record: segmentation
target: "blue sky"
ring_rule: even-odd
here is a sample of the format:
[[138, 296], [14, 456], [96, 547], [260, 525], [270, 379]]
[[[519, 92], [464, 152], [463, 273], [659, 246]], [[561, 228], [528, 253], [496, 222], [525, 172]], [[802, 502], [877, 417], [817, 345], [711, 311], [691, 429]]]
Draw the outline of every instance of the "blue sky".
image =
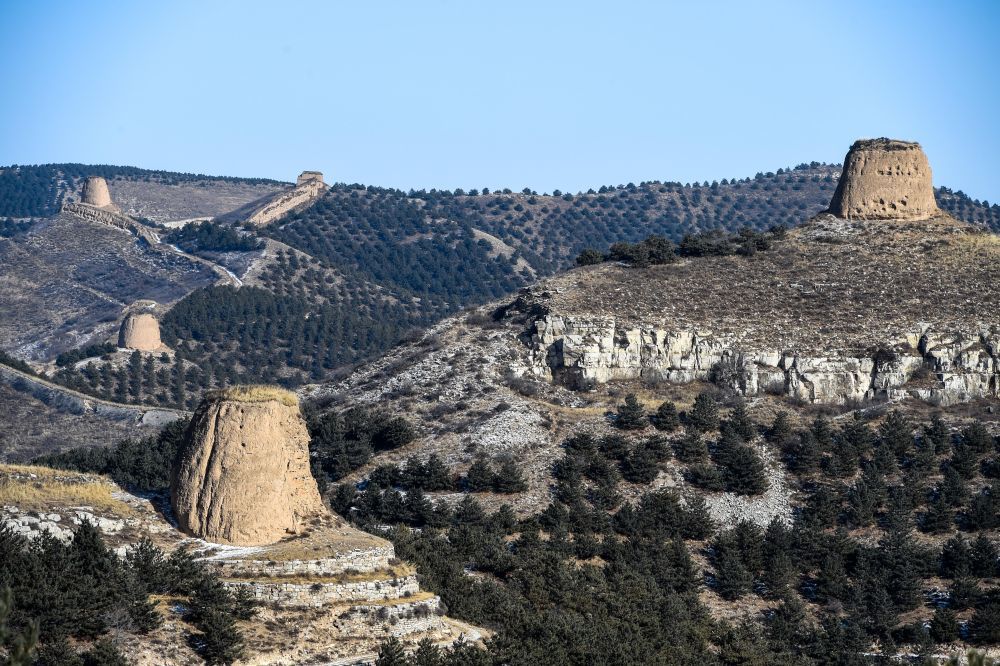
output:
[[498, 187], [575, 190], [640, 180], [707, 180], [744, 176], [812, 160], [839, 162], [854, 139], [884, 135], [922, 142], [935, 172], [935, 181], [996, 203], [1000, 198], [1000, 2], [586, 2], [260, 2], [248, 1], [76, 2], [0, 0], [0, 164], [74, 161], [291, 180], [301, 169], [322, 169], [329, 180], [408, 188]]

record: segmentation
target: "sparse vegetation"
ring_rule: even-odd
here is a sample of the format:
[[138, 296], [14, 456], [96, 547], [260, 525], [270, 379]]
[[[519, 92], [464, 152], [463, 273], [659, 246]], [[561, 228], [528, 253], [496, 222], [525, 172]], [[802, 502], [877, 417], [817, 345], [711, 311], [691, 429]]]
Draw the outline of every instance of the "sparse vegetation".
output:
[[239, 385], [213, 391], [205, 393], [205, 399], [212, 400], [227, 400], [243, 402], [259, 402], [276, 401], [286, 406], [297, 407], [299, 403], [297, 395], [290, 391], [277, 386], [269, 385]]

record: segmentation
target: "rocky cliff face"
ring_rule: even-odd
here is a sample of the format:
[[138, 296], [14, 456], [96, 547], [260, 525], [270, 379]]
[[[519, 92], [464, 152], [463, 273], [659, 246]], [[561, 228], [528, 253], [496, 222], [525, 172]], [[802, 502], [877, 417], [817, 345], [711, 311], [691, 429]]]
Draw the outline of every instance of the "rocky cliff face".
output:
[[939, 213], [933, 191], [930, 164], [918, 143], [884, 139], [860, 140], [853, 144], [845, 159], [842, 175], [830, 206], [830, 212], [835, 216], [848, 219], [886, 219], [919, 220], [929, 218]]
[[824, 214], [792, 232], [771, 249], [751, 257], [708, 257], [641, 269], [610, 264], [563, 274], [524, 292], [514, 308], [528, 314], [525, 361], [512, 365], [514, 373], [546, 378], [571, 386], [639, 378], [682, 382], [710, 379], [752, 395], [771, 393], [819, 403], [840, 403], [911, 396], [942, 405], [998, 395], [1000, 376], [1000, 298], [990, 286], [1000, 279], [1000, 238], [943, 216], [921, 221], [845, 221]]
[[784, 395], [812, 403], [849, 403], [875, 399], [897, 399], [910, 396], [943, 405], [998, 395], [1000, 337], [994, 328], [941, 334], [926, 326], [899, 340], [887, 340], [884, 348], [869, 355], [848, 350], [823, 354], [799, 352], [793, 349], [744, 347], [737, 339], [714, 335], [710, 330], [676, 329], [637, 326], [604, 317], [546, 315], [533, 323], [528, 364], [522, 369], [529, 374], [575, 386], [638, 378], [676, 382], [711, 380], [731, 387], [747, 395], [771, 394]]
[[193, 417], [185, 450], [181, 453], [172, 483], [172, 503], [181, 530], [213, 542], [245, 546], [267, 544], [300, 532], [307, 520], [327, 514], [309, 468], [308, 433], [293, 394], [264, 387], [251, 387], [245, 390], [221, 392], [206, 398]]

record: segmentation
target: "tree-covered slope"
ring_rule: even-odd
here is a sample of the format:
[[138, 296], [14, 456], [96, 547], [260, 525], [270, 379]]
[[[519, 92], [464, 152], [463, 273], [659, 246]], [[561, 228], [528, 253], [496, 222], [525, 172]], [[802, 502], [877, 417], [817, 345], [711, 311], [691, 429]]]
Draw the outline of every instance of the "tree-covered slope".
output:
[[[827, 207], [840, 175], [840, 166], [814, 163], [749, 178], [687, 184], [654, 181], [600, 188], [578, 193], [497, 190], [405, 191], [358, 185], [336, 185], [313, 205], [265, 227], [247, 227], [236, 236], [224, 227], [195, 227], [173, 233], [189, 251], [219, 259], [232, 244], [221, 246], [211, 239], [228, 233], [247, 248], [265, 239], [270, 245], [239, 291], [217, 287], [196, 290], [180, 301], [163, 320], [164, 341], [178, 353], [166, 366], [118, 362], [107, 371], [96, 358], [92, 370], [63, 368], [59, 379], [79, 389], [118, 399], [184, 406], [203, 389], [238, 381], [275, 381], [290, 385], [328, 379], [336, 369], [384, 352], [412, 329], [422, 328], [459, 309], [501, 297], [539, 278], [570, 266], [583, 248], [605, 250], [614, 243], [661, 235], [676, 242], [694, 233], [798, 225]], [[228, 180], [112, 166], [48, 165], [0, 170], [0, 216], [51, 215], [66, 188], [88, 174], [112, 178], [112, 190], [130, 194], [134, 210], [143, 210], [143, 184], [147, 181], [151, 201], [173, 186], [193, 192], [204, 187], [221, 187]], [[941, 188], [936, 192], [941, 207], [960, 219], [1000, 229], [1000, 207], [972, 200], [959, 191]], [[239, 187], [277, 187], [279, 183], [228, 178]], [[161, 212], [183, 210], [172, 204], [152, 207]], [[24, 233], [23, 228], [9, 225], [9, 233]]]

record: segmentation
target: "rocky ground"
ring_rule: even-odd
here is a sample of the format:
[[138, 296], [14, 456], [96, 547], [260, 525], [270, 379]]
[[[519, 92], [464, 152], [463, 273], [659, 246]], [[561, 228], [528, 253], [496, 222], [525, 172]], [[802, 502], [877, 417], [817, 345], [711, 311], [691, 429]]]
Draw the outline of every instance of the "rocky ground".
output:
[[[512, 456], [528, 481], [527, 493], [482, 496], [492, 506], [507, 501], [524, 514], [540, 510], [550, 501], [552, 463], [562, 455], [561, 443], [574, 432], [614, 433], [610, 416], [627, 392], [637, 393], [649, 412], [667, 398], [687, 410], [700, 389], [729, 391], [733, 387], [712, 385], [710, 372], [693, 373], [679, 383], [661, 374], [641, 372], [582, 387], [552, 381], [554, 373], [525, 371], [552, 363], [554, 352], [539, 348], [536, 324], [542, 317], [617, 317], [639, 328], [690, 326], [732, 334], [736, 344], [763, 344], [815, 350], [821, 354], [891, 345], [911, 329], [980, 328], [1000, 311], [996, 295], [981, 288], [1000, 278], [1000, 238], [946, 217], [917, 223], [843, 222], [826, 215], [793, 232], [771, 250], [754, 255], [689, 259], [671, 265], [633, 268], [611, 263], [573, 270], [533, 286], [522, 299], [488, 305], [441, 322], [413, 343], [402, 345], [336, 383], [306, 387], [299, 393], [322, 411], [360, 405], [378, 407], [415, 421], [422, 437], [405, 447], [380, 455], [348, 478], [360, 482], [375, 466], [388, 462], [404, 465], [409, 456], [437, 453], [455, 473], [463, 473], [479, 455], [498, 460]], [[714, 516], [726, 525], [745, 518], [762, 524], [790, 514], [792, 501], [774, 450], [758, 445], [770, 473], [770, 491], [751, 499], [724, 493], [707, 493], [706, 500]], [[769, 423], [777, 409], [798, 413], [804, 421], [825, 410], [838, 420], [855, 408], [885, 411], [885, 398], [828, 406], [822, 398], [813, 404], [785, 391], [747, 394], [749, 412], [761, 423]], [[960, 423], [967, 415], [994, 421], [992, 398], [955, 403], [949, 410]], [[665, 463], [655, 484], [690, 491], [676, 462]], [[925, 418], [933, 406], [912, 398], [899, 404], [902, 409]], [[598, 343], [568, 337], [550, 342], [551, 350]], [[583, 366], [598, 354], [584, 350], [577, 361]], [[459, 493], [436, 494], [439, 501], [456, 502]], [[493, 316], [501, 307], [506, 316]]]
[[213, 180], [184, 182], [174, 185], [163, 182], [120, 179], [112, 179], [109, 185], [112, 198], [126, 214], [144, 218], [157, 223], [164, 223], [196, 218], [209, 218], [217, 216], [282, 191], [287, 186], [283, 183], [271, 182], [255, 183], [219, 181]]
[[[381, 640], [395, 635], [408, 645], [426, 637], [444, 646], [459, 640], [475, 642], [486, 636], [483, 630], [445, 616], [445, 610], [435, 594], [420, 590], [413, 568], [394, 559], [392, 544], [337, 521], [270, 546], [244, 548], [226, 547], [187, 537], [176, 529], [164, 496], [139, 497], [126, 492], [103, 477], [38, 467], [0, 465], [0, 523], [32, 538], [46, 532], [59, 539], [71, 540], [74, 528], [86, 520], [96, 526], [111, 549], [120, 555], [145, 536], [167, 552], [184, 545], [194, 550], [231, 585], [249, 585], [261, 603], [257, 615], [239, 626], [247, 638], [248, 656], [241, 664], [355, 663], [366, 656], [373, 657]], [[113, 638], [133, 664], [149, 665], [203, 664], [186, 639], [194, 630], [184, 619], [184, 599], [158, 598], [156, 606], [165, 621], [160, 628], [141, 638], [118, 630]]]
[[0, 241], [0, 263], [4, 267], [0, 280], [0, 312], [10, 314], [0, 319], [0, 347], [23, 359], [47, 359], [60, 352], [112, 334], [118, 327], [123, 309], [138, 299], [149, 299], [168, 306], [195, 288], [213, 284], [218, 278], [209, 268], [169, 253], [148, 251], [136, 237], [126, 231], [66, 214], [40, 222], [25, 235]]

